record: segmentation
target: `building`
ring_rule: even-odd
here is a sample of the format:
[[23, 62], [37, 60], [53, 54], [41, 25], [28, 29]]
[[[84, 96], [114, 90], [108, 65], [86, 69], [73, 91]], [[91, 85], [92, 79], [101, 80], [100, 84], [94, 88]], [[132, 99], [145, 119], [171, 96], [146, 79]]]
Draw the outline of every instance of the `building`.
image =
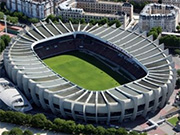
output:
[[8, 0], [0, 0], [0, 4], [2, 2], [6, 2]]
[[163, 31], [169, 32], [176, 31], [176, 25], [177, 27], [179, 20], [180, 22], [180, 9], [177, 7], [172, 5], [158, 4], [153, 3], [155, 4], [150, 4], [146, 5], [142, 11], [141, 11], [139, 19], [139, 27], [141, 32], [145, 31], [149, 31], [151, 28], [159, 26], [162, 27]]
[[85, 18], [86, 21], [91, 21], [89, 20], [94, 19], [98, 20], [106, 17], [107, 18], [110, 20], [116, 20], [114, 19], [121, 20], [122, 23], [124, 19], [124, 15], [126, 14], [129, 16], [126, 22], [127, 22], [132, 19], [133, 15], [133, 7], [131, 4], [127, 3], [108, 2], [103, 1], [89, 0], [91, 1], [83, 0], [76, 0], [78, 1], [71, 0], [67, 0], [60, 4], [58, 10], [58, 14], [62, 16], [63, 19], [67, 20], [70, 18], [78, 19], [83, 18]]
[[[152, 36], [146, 37], [145, 33], [141, 34], [130, 30], [125, 30], [122, 28], [108, 27], [107, 25], [99, 26], [98, 25], [92, 26], [88, 24], [87, 25], [77, 24], [59, 22], [54, 24], [51, 20], [49, 24], [41, 22], [37, 26], [33, 25], [30, 29], [26, 29], [17, 36], [19, 37], [13, 39], [10, 44], [5, 50], [3, 54], [4, 66], [9, 78], [17, 85], [26, 96], [34, 101], [34, 103], [46, 110], [50, 109], [54, 113], [68, 119], [73, 119], [77, 121], [83, 121], [89, 123], [106, 123], [121, 122], [135, 119], [140, 116], [146, 117], [150, 112], [154, 112], [163, 107], [168, 101], [174, 89], [176, 80], [176, 72], [172, 58], [168, 53], [168, 50], [164, 50], [164, 44], [159, 45], [158, 40], [153, 41]], [[117, 72], [119, 68], [124, 69], [124, 71], [132, 77], [132, 81], [123, 85], [110, 89], [99, 91], [93, 91], [85, 89], [71, 82], [53, 71], [42, 62], [41, 59], [60, 54], [66, 52], [79, 49], [87, 52], [94, 56], [108, 61], [109, 65], [113, 67]]]
[[4, 78], [0, 78], [0, 109], [9, 110], [21, 111], [22, 112], [30, 111], [32, 108], [31, 104], [29, 102], [23, 94], [8, 80]]
[[180, 7], [180, 1], [178, 0], [162, 0], [162, 2], [163, 4], [174, 5], [178, 7]]
[[143, 1], [154, 3], [158, 3], [158, 0], [128, 0], [129, 2], [133, 2], [131, 1], [136, 2], [145, 2]]
[[7, 0], [6, 4], [9, 10], [10, 9], [12, 11], [18, 11], [23, 13], [29, 17], [35, 18], [42, 19], [46, 17], [51, 14], [54, 14], [54, 5], [53, 0]]
[[21, 12], [30, 17], [33, 17], [41, 19], [46, 18], [48, 15], [53, 14], [62, 15], [63, 19], [67, 20], [70, 18], [74, 18], [78, 19], [81, 18], [85, 18], [86, 20], [95, 19], [100, 19], [106, 17], [110, 20], [118, 19], [123, 21], [124, 19], [124, 14], [127, 14], [132, 20], [133, 14], [133, 7], [131, 4], [127, 3], [104, 2], [102, 1], [90, 1], [84, 0], [86, 1], [76, 0], [78, 1], [72, 0], [65, 0], [67, 1], [59, 0], [29, 0], [7, 0], [7, 7], [12, 11], [17, 11]]

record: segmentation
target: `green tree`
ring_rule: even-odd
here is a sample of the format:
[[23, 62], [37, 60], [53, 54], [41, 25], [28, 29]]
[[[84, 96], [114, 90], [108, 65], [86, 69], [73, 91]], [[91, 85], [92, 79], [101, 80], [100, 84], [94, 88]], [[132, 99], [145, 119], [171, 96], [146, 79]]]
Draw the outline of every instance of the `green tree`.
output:
[[121, 22], [118, 20], [116, 20], [116, 28], [119, 28], [121, 26]]
[[127, 130], [123, 128], [120, 128], [116, 130], [116, 134], [123, 135], [128, 135], [128, 134]]
[[49, 22], [49, 18], [52, 22], [56, 21], [57, 21], [57, 20], [56, 16], [51, 14], [52, 15], [50, 15], [46, 18], [46, 22]]
[[5, 131], [1, 134], [4, 135], [9, 135], [9, 131]]
[[85, 24], [86, 22], [84, 18], [81, 18], [80, 22], [81, 24]]
[[29, 130], [25, 130], [23, 133], [23, 135], [33, 135], [33, 132]]
[[76, 127], [76, 125], [74, 121], [70, 120], [69, 120], [65, 122], [63, 130], [67, 133], [71, 133], [71, 134], [75, 131]]
[[96, 128], [91, 124], [87, 124], [86, 126], [85, 124], [84, 133], [87, 134], [92, 133], [90, 134], [95, 134], [96, 130]]
[[94, 134], [99, 135], [106, 135], [106, 129], [101, 126], [98, 126], [95, 131], [97, 132]]
[[174, 49], [175, 53], [180, 55], [180, 49], [175, 49], [175, 51]]
[[24, 14], [21, 12], [14, 12], [13, 15], [14, 17], [18, 17], [19, 19], [23, 17]]
[[95, 25], [96, 24], [96, 20], [95, 19], [91, 19], [89, 22], [90, 24]]
[[180, 26], [178, 26], [180, 25], [176, 26], [177, 31], [180, 31]]
[[137, 135], [139, 134], [135, 131], [131, 131], [130, 133], [129, 131], [129, 135]]
[[79, 125], [76, 125], [75, 132], [74, 130], [75, 134], [78, 134], [76, 135], [83, 133], [84, 131], [85, 126], [81, 124], [77, 124]]
[[11, 40], [10, 36], [8, 35], [5, 35], [1, 36], [1, 38], [4, 42], [6, 47], [7, 46], [8, 46]]
[[108, 128], [107, 131], [107, 135], [116, 135], [116, 131], [118, 131], [114, 128]]
[[33, 127], [44, 128], [45, 124], [45, 123], [47, 120], [45, 115], [40, 113], [35, 115], [32, 117], [31, 123]]
[[178, 76], [180, 76], [180, 69], [178, 69], [177, 72]]
[[12, 17], [8, 15], [7, 17], [7, 21], [8, 21], [14, 24], [18, 23], [18, 17]]
[[5, 44], [3, 40], [1, 38], [0, 41], [0, 52], [2, 52], [5, 48]]
[[0, 19], [4, 19], [4, 13], [2, 12], [0, 12]]
[[16, 127], [12, 129], [9, 133], [9, 135], [23, 135], [23, 131], [19, 128]]
[[55, 124], [54, 130], [55, 129], [57, 131], [63, 131], [64, 126], [66, 121], [62, 119], [58, 118], [56, 118], [55, 120], [54, 118], [53, 124]]
[[36, 18], [29, 18], [29, 22], [32, 23], [38, 23], [40, 21]]

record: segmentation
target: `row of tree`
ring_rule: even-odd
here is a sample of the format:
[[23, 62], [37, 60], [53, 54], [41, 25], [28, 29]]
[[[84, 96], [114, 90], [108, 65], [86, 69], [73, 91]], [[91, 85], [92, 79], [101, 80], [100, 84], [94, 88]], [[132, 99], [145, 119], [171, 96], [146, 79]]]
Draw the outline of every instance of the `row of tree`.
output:
[[[113, 25], [113, 23], [114, 25], [115, 23], [117, 28], [121, 26], [121, 22], [120, 21], [116, 19], [117, 20], [111, 20], [111, 21], [106, 18], [103, 18], [99, 20], [93, 19], [92, 19], [88, 22], [93, 25], [94, 25], [98, 23], [99, 25], [103, 25], [107, 23], [109, 26]], [[65, 22], [65, 20], [63, 20], [61, 16], [50, 15], [46, 18], [46, 22], [49, 22], [49, 19], [53, 21], [54, 23], [58, 23], [59, 19], [63, 22]], [[69, 22], [70, 21], [74, 24], [78, 24], [79, 23], [84, 24], [89, 23], [83, 18], [79, 19], [69, 18]]]
[[8, 35], [4, 35], [0, 37], [0, 52], [2, 52], [6, 47], [6, 45], [7, 47], [11, 39]]
[[180, 50], [180, 37], [176, 37], [175, 35], [167, 35], [162, 37], [161, 37], [159, 41], [161, 42], [159, 43], [164, 43], [165, 46], [169, 48], [179, 48]]
[[58, 132], [62, 132], [70, 134], [74, 134], [93, 135], [148, 135], [145, 133], [138, 133], [134, 131], [130, 131], [130, 132], [127, 131], [123, 128], [116, 129], [114, 128], [107, 128], [107, 129], [101, 126], [95, 127], [91, 124], [84, 125], [82, 124], [76, 124], [74, 121], [70, 120], [65, 120], [58, 118], [56, 118], [52, 121], [48, 120], [44, 114], [37, 114], [33, 115], [29, 114], [25, 114], [20, 112], [6, 111], [0, 110], [0, 120], [1, 122], [5, 122], [17, 124], [25, 125], [43, 129], [50, 130]]
[[34, 135], [32, 134], [34, 133], [29, 130], [24, 130], [24, 131], [21, 129], [16, 127], [14, 128], [9, 131], [5, 131], [1, 134], [4, 135]]

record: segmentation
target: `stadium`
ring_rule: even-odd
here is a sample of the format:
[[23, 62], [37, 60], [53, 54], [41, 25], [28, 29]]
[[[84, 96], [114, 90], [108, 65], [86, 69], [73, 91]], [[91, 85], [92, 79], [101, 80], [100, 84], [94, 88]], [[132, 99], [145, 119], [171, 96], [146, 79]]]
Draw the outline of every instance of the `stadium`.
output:
[[[176, 72], [172, 61], [172, 57], [168, 54], [168, 50], [164, 50], [164, 44], [159, 45], [158, 40], [153, 41], [151, 36], [146, 38], [146, 33], [139, 34], [137, 31], [127, 30], [113, 26], [109, 27], [106, 24], [102, 26], [94, 25], [73, 24], [70, 22], [65, 24], [60, 21], [55, 24], [50, 19], [49, 23], [40, 22], [37, 26], [32, 24], [32, 28], [23, 30], [16, 38], [13, 38], [10, 44], [3, 53], [5, 70], [10, 78], [26, 96], [29, 100], [33, 100], [36, 104], [46, 110], [50, 110], [54, 113], [68, 119], [73, 119], [77, 121], [83, 121], [89, 123], [111, 123], [132, 120], [140, 116], [146, 117], [150, 112], [154, 112], [162, 108], [166, 104], [174, 89], [176, 80]], [[118, 83], [111, 87], [90, 89], [89, 88], [78, 84], [83, 80], [75, 79], [79, 83], [74, 83], [71, 79], [67, 79], [69, 76], [62, 75], [67, 67], [60, 69], [61, 73], [57, 73], [52, 63], [58, 64], [57, 63], [66, 61], [65, 57], [58, 57], [61, 56], [74, 56], [67, 60], [72, 60], [76, 56], [82, 54], [81, 60], [87, 61], [86, 56], [94, 59], [90, 62], [97, 61], [104, 65], [100, 67], [106, 67], [117, 75], [121, 76], [123, 79], [120, 80], [116, 79]], [[67, 68], [70, 75], [76, 71], [70, 72], [70, 70], [75, 68], [75, 64]], [[54, 59], [48, 65], [47, 62], [50, 58]], [[87, 68], [79, 66], [80, 71]], [[105, 82], [100, 85], [103, 86], [109, 82]], [[100, 75], [95, 73], [91, 77]], [[78, 77], [78, 74], [74, 74], [74, 78]], [[99, 81], [104, 80], [101, 77]], [[96, 71], [92, 69], [93, 73]], [[102, 73], [103, 69], [99, 72]], [[88, 80], [87, 83], [92, 81]]]

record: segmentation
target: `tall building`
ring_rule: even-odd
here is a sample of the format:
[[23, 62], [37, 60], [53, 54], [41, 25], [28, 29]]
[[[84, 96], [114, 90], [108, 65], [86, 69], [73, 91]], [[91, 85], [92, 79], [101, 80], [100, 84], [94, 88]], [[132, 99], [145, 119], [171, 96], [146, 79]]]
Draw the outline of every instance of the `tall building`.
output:
[[141, 32], [145, 31], [149, 31], [151, 28], [159, 26], [162, 27], [163, 31], [171, 32], [176, 30], [176, 26], [177, 26], [180, 19], [180, 9], [177, 7], [172, 5], [158, 4], [157, 4], [153, 3], [155, 4], [150, 4], [146, 5], [142, 11], [141, 10], [139, 21], [139, 27]]

